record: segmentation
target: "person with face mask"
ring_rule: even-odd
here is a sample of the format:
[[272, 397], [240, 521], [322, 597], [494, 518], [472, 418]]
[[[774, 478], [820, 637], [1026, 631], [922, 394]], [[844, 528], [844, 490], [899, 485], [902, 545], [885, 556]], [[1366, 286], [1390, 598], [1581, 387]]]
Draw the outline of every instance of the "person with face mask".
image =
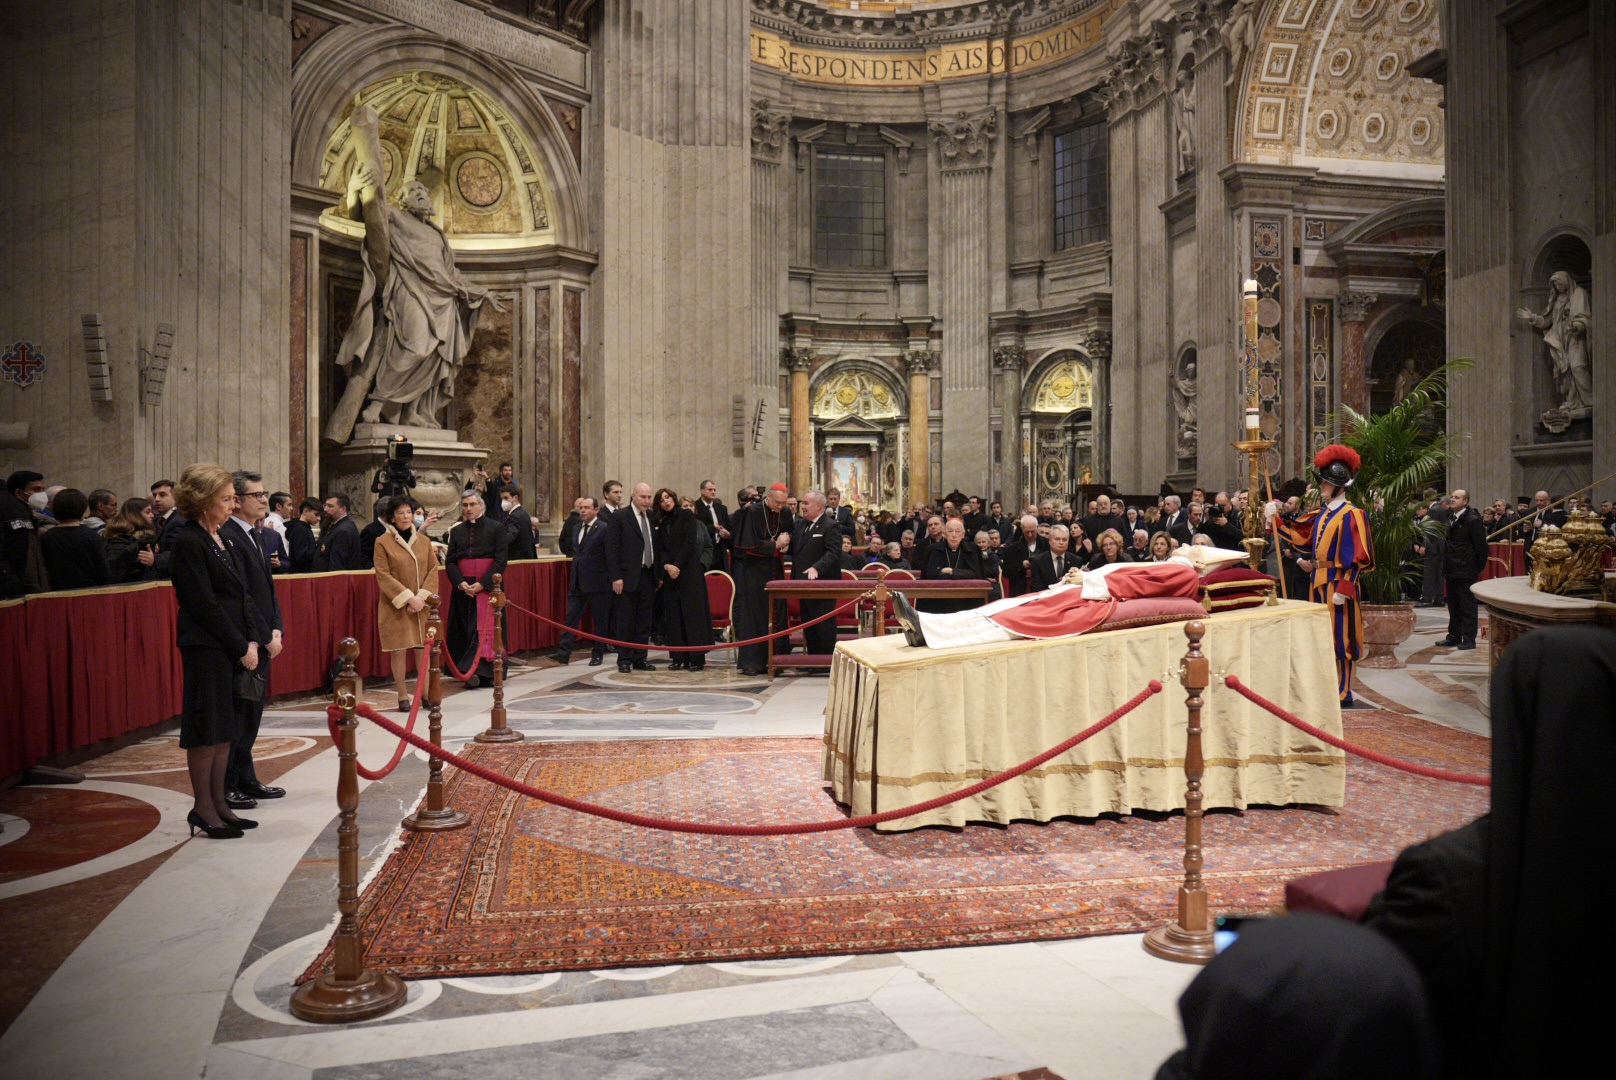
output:
[[536, 559], [538, 556], [532, 518], [521, 505], [522, 487], [513, 481], [506, 481], [500, 492], [501, 508], [505, 522], [511, 534], [507, 560]]
[[49, 590], [48, 574], [41, 557], [32, 503], [44, 500], [43, 474], [28, 470], [19, 470], [8, 477], [5, 491], [0, 493], [0, 555], [27, 592], [40, 592]]
[[[437, 563], [430, 539], [419, 524], [410, 499], [395, 496], [384, 501], [383, 514], [385, 533], [373, 544], [373, 565], [378, 586], [377, 627], [382, 650], [389, 654], [399, 711], [409, 712], [412, 702], [407, 683], [409, 653], [423, 647], [428, 598], [436, 591], [438, 582]], [[419, 651], [415, 668], [419, 673], [424, 667]]]

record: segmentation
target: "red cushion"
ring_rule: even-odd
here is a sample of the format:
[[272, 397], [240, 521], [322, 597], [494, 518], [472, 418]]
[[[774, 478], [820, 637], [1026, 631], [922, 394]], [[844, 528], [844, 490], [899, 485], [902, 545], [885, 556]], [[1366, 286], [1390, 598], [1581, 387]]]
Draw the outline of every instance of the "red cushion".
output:
[[1233, 610], [1258, 606], [1266, 602], [1272, 590], [1277, 587], [1277, 578], [1243, 566], [1231, 566], [1214, 571], [1204, 576], [1201, 585], [1206, 610], [1210, 612]]
[[1207, 613], [1198, 601], [1185, 597], [1151, 597], [1119, 601], [1110, 617], [1101, 623], [1097, 630], [1117, 629], [1204, 618]]
[[1383, 890], [1393, 867], [1393, 861], [1384, 861], [1314, 874], [1288, 882], [1285, 887], [1286, 909], [1291, 912], [1310, 911], [1357, 921], [1361, 918], [1374, 895]]

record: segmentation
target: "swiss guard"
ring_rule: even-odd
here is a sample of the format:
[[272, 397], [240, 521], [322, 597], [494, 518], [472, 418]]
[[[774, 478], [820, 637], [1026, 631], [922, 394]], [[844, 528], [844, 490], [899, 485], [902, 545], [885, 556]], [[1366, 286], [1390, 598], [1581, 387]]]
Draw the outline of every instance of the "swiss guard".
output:
[[1278, 502], [1270, 502], [1264, 510], [1283, 538], [1294, 546], [1298, 568], [1309, 575], [1311, 601], [1330, 606], [1340, 701], [1344, 708], [1356, 707], [1351, 689], [1356, 663], [1362, 657], [1363, 630], [1357, 583], [1361, 573], [1375, 566], [1369, 527], [1363, 511], [1346, 499], [1362, 462], [1357, 452], [1345, 445], [1331, 443], [1316, 454], [1313, 468], [1323, 506], [1294, 515], [1282, 515]]

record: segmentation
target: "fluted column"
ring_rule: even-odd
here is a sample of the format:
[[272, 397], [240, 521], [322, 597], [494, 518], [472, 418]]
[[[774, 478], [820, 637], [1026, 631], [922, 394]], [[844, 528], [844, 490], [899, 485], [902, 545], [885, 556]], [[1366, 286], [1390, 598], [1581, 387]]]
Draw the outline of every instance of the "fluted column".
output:
[[[789, 131], [790, 113], [770, 107], [767, 101], [755, 101], [751, 113], [751, 235], [752, 267], [750, 289], [751, 336], [753, 361], [749, 395], [746, 404], [748, 418], [755, 416], [761, 401], [763, 415], [776, 416], [779, 402], [778, 359], [781, 347], [779, 321], [786, 304], [785, 293], [790, 245], [788, 218], [781, 205], [782, 165]], [[778, 439], [763, 439], [761, 447], [753, 448], [749, 437], [744, 452], [748, 476], [779, 475]]]
[[1007, 507], [1018, 507], [1024, 499], [1021, 489], [1020, 446], [1020, 403], [1022, 378], [1026, 360], [1026, 349], [1020, 345], [1015, 344], [995, 347], [992, 358], [1000, 376], [1001, 424], [999, 435], [1000, 455], [1000, 483], [994, 494]]
[[810, 374], [813, 358], [812, 350], [807, 348], [793, 348], [785, 351], [784, 355], [789, 372], [789, 435], [790, 447], [789, 480], [791, 493], [799, 497], [811, 487], [811, 467], [813, 443], [810, 409]]
[[933, 155], [938, 202], [933, 213], [933, 263], [942, 328], [943, 433], [941, 483], [978, 492], [987, 488], [990, 455], [988, 411], [984, 404], [990, 387], [991, 364], [989, 335], [990, 283], [988, 222], [989, 174], [999, 125], [997, 110], [989, 109], [973, 113], [961, 112], [930, 122], [929, 129], [937, 152]]
[[909, 381], [910, 435], [909, 474], [909, 496], [911, 504], [930, 500], [929, 456], [930, 452], [929, 422], [930, 400], [930, 371], [934, 356], [927, 350], [911, 350], [906, 358]]
[[1229, 97], [1225, 85], [1229, 71], [1229, 53], [1219, 46], [1204, 55], [1195, 70], [1196, 115], [1194, 127], [1197, 156], [1195, 227], [1197, 252], [1195, 341], [1197, 346], [1198, 428], [1197, 477], [1218, 484], [1243, 473], [1240, 457], [1231, 444], [1244, 436], [1239, 383], [1242, 340], [1240, 284], [1250, 275], [1237, 246], [1228, 190], [1221, 172], [1229, 165]]
[[1368, 412], [1365, 346], [1365, 321], [1368, 311], [1378, 300], [1378, 295], [1370, 292], [1344, 292], [1337, 298], [1342, 326], [1342, 342], [1340, 368], [1340, 390], [1341, 402], [1361, 412]]

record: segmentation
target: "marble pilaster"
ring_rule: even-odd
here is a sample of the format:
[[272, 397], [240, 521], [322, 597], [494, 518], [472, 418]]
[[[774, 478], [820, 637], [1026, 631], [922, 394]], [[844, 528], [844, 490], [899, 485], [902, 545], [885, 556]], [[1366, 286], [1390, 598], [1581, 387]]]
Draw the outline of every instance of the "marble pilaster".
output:
[[799, 497], [808, 490], [812, 482], [813, 433], [811, 420], [810, 377], [814, 356], [812, 349], [799, 347], [783, 350], [782, 357], [789, 371], [790, 445], [789, 482], [791, 493]]
[[1342, 326], [1342, 341], [1340, 359], [1340, 398], [1342, 403], [1362, 412], [1368, 409], [1367, 360], [1365, 353], [1365, 322], [1369, 309], [1379, 301], [1378, 295], [1371, 292], [1344, 292], [1338, 298], [1338, 309]]
[[[782, 205], [782, 191], [791, 192], [795, 186], [793, 178], [781, 176], [788, 150], [789, 112], [771, 107], [767, 101], [755, 101], [751, 109], [751, 219], [752, 259], [750, 307], [753, 367], [746, 404], [748, 421], [762, 402], [765, 415], [775, 415], [779, 405], [778, 361], [780, 346], [779, 318], [787, 306], [786, 291], [791, 236], [789, 208]], [[749, 439], [744, 449], [748, 476], [774, 475], [780, 468], [776, 449], [770, 439], [754, 450]]]
[[1026, 496], [1021, 491], [1020, 441], [1020, 419], [1022, 382], [1026, 361], [1026, 350], [1020, 343], [994, 347], [993, 360], [999, 375], [1000, 389], [999, 471], [992, 497], [998, 499], [1007, 507], [1019, 506]]
[[931, 489], [929, 470], [930, 460], [930, 373], [934, 360], [933, 353], [924, 349], [911, 349], [906, 356], [909, 389], [909, 427], [910, 437], [908, 491], [911, 504], [929, 500]]

